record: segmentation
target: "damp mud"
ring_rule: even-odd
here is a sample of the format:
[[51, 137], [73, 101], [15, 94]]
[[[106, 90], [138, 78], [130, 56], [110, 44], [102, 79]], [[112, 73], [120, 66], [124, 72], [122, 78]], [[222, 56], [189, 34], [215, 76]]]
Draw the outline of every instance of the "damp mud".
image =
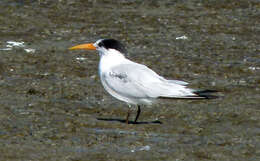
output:
[[[190, 161], [194, 160], [249, 161], [260, 161], [260, 4], [258, 0], [247, 0], [175, 1], [168, 0], [160, 1], [123, 0], [119, 1], [93, 0], [84, 1], [68, 0], [36, 0], [30, 1], [12, 0], [1, 0], [0, 7], [0, 160], [66, 160], [70, 161], [83, 160], [122, 160], [129, 161], [137, 160]], [[143, 107], [138, 124], [125, 124], [124, 121], [128, 110], [126, 104], [115, 99], [104, 90], [100, 82], [97, 70], [99, 58], [98, 53], [94, 51], [69, 51], [68, 48], [79, 44], [93, 42], [101, 38], [113, 38], [121, 41], [126, 47], [128, 51], [127, 57], [132, 60], [146, 65], [164, 77], [186, 81], [194, 88], [218, 90], [220, 98], [211, 100], [166, 100], [149, 107]], [[134, 118], [136, 111], [132, 111], [131, 120]]]

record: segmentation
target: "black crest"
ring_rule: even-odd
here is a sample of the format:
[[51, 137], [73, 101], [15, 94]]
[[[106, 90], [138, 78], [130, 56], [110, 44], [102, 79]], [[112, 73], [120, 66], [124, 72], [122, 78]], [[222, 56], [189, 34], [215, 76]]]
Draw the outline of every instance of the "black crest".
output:
[[122, 53], [125, 53], [126, 55], [127, 52], [123, 44], [122, 44], [118, 41], [114, 39], [104, 39], [98, 43], [98, 46], [103, 47], [107, 49], [113, 49], [117, 50]]

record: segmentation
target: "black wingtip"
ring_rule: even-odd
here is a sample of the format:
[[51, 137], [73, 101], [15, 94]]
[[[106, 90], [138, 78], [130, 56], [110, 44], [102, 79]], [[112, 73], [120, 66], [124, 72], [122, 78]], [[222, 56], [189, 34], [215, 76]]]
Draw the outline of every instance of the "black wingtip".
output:
[[215, 93], [220, 91], [212, 90], [196, 90], [192, 92], [196, 95], [189, 95], [178, 97], [167, 97], [163, 96], [157, 97], [160, 99], [213, 99], [220, 98], [220, 96], [212, 95], [212, 93]]
[[214, 99], [219, 98], [219, 96], [213, 95], [211, 94], [214, 93], [219, 92], [215, 90], [211, 90], [205, 89], [207, 90], [199, 90], [192, 92], [195, 94], [199, 97], [202, 97], [206, 99]]

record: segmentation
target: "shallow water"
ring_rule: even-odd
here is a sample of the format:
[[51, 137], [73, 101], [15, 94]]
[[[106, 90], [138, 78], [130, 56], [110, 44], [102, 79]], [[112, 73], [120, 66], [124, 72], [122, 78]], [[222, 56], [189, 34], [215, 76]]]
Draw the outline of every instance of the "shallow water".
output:
[[[260, 4], [258, 0], [202, 1], [143, 1], [139, 0], [111, 2], [98, 0], [92, 1], [68, 1], [64, 0], [54, 1], [45, 0], [31, 1], [13, 1], [1, 0], [0, 5], [0, 154], [0, 160], [188, 160], [242, 160], [255, 161], [260, 160], [260, 48], [260, 23], [259, 19], [260, 11]], [[101, 38], [114, 38], [123, 42], [128, 50], [128, 57], [132, 60], [145, 64], [165, 77], [187, 81], [195, 88], [219, 89], [221, 98], [213, 100], [186, 101], [182, 100], [168, 100], [149, 107], [143, 107], [140, 119], [140, 124], [131, 124], [127, 125], [123, 123], [127, 110], [127, 106], [108, 95], [101, 85], [97, 74], [98, 54], [92, 51], [69, 51], [68, 47], [87, 42], [93, 42]], [[132, 120], [135, 114], [133, 110]]]

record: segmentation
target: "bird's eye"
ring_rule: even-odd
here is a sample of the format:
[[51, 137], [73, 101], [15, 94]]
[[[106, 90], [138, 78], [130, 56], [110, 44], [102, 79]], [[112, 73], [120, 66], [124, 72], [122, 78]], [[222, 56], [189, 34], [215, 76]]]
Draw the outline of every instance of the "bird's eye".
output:
[[101, 47], [104, 46], [103, 42], [99, 42], [97, 45], [99, 46], [97, 47]]

